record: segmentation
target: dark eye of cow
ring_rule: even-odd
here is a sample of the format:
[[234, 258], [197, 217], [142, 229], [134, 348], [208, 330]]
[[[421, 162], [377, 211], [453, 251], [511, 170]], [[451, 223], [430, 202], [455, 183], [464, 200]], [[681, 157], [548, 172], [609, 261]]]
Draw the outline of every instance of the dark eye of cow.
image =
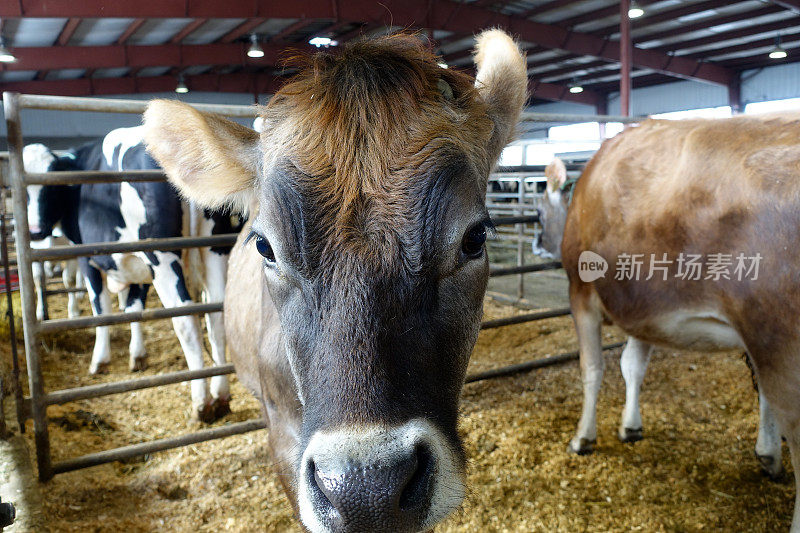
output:
[[273, 263], [275, 262], [275, 257], [274, 252], [268, 240], [265, 238], [257, 235], [255, 238], [256, 242], [256, 249], [268, 262]]
[[486, 239], [486, 225], [483, 223], [479, 223], [470, 228], [465, 235], [462, 241], [462, 251], [465, 256], [469, 258], [477, 258], [481, 256], [483, 252]]

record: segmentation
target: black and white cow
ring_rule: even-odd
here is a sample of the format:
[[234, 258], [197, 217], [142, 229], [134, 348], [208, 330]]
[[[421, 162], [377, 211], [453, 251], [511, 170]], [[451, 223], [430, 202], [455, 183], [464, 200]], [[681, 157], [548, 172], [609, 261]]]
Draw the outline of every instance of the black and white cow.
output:
[[[39, 231], [31, 237], [41, 239], [52, 226], [51, 219], [61, 222], [65, 234], [72, 242], [81, 243], [124, 241], [192, 235], [208, 235], [235, 231], [229, 216], [220, 213], [200, 212], [184, 203], [170, 184], [163, 182], [123, 182], [68, 186], [46, 186], [29, 192], [29, 206], [36, 205], [41, 221], [31, 227]], [[117, 293], [127, 313], [144, 309], [148, 287], [152, 284], [165, 308], [178, 307], [192, 303], [181, 253], [169, 251], [122, 253], [81, 258], [80, 265], [95, 315], [109, 313], [111, 309], [110, 292]], [[53, 156], [49, 170], [142, 170], [159, 168], [146, 151], [141, 141], [142, 127], [115, 129], [100, 141], [85, 145], [62, 157]], [[222, 301], [230, 247], [202, 248], [186, 255], [192, 262], [190, 283], [200, 290], [205, 301]], [[191, 387], [194, 414], [203, 421], [211, 420], [228, 412], [230, 396], [227, 376], [211, 377], [210, 394], [205, 380], [192, 380]], [[190, 369], [203, 368], [203, 348], [202, 331], [198, 318], [194, 315], [172, 318], [173, 324]], [[218, 366], [226, 362], [224, 329], [222, 313], [206, 314], [206, 320], [213, 360]], [[97, 327], [90, 373], [105, 372], [110, 360], [110, 342], [108, 326]], [[131, 323], [130, 364], [132, 371], [145, 368], [146, 353], [139, 323]]]

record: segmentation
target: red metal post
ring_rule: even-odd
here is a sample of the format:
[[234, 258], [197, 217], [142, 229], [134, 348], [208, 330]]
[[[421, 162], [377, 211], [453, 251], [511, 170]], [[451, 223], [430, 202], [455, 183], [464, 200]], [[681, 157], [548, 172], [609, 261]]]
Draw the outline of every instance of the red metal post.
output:
[[630, 116], [630, 106], [631, 84], [630, 71], [631, 73], [631, 59], [633, 50], [630, 32], [630, 19], [628, 15], [630, 4], [630, 0], [621, 0], [620, 3], [620, 115], [625, 116]]

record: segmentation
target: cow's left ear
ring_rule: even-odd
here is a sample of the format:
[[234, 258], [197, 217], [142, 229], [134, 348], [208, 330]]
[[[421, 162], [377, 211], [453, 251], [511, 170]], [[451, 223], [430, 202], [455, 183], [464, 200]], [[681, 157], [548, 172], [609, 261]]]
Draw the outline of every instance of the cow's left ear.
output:
[[556, 158], [545, 168], [545, 174], [547, 181], [547, 189], [552, 192], [555, 192], [561, 189], [564, 185], [567, 179], [567, 172], [563, 162], [560, 158]]
[[254, 188], [259, 155], [258, 146], [259, 134], [251, 129], [213, 114], [202, 113], [184, 103], [168, 100], [153, 100], [144, 113], [145, 142], [148, 150], [165, 172], [170, 180], [185, 197], [204, 207], [212, 208], [229, 207], [236, 212], [245, 213], [255, 192]]

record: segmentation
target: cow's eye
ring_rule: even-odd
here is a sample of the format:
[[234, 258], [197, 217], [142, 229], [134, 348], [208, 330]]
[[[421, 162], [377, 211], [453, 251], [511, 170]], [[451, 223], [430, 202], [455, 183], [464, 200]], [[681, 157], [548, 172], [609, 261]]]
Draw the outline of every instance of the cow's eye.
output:
[[268, 240], [265, 238], [257, 235], [255, 238], [256, 242], [255, 244], [257, 250], [268, 262], [273, 263], [275, 262], [275, 257], [274, 252]]
[[486, 224], [482, 222], [471, 227], [464, 236], [462, 243], [462, 251], [465, 256], [469, 258], [477, 258], [481, 256], [483, 252], [486, 239]]

